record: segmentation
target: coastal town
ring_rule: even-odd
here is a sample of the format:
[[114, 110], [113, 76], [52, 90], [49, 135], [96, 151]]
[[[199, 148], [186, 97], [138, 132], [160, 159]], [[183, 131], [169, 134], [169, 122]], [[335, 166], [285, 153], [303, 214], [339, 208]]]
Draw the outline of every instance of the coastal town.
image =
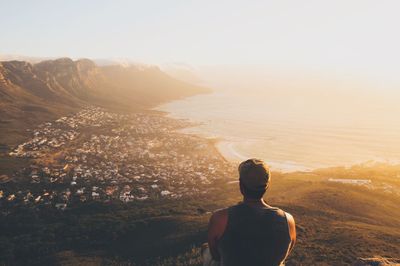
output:
[[[169, 118], [163, 113], [151, 111], [132, 113], [119, 113], [96, 107], [89, 106], [78, 113], [41, 124], [37, 128], [30, 130], [31, 138], [15, 147], [9, 154], [11, 158], [27, 160], [29, 165], [16, 170], [12, 176], [0, 175], [0, 207], [7, 212], [17, 206], [39, 207], [46, 206], [64, 210], [75, 205], [94, 201], [105, 203], [115, 201], [126, 203], [150, 200], [171, 199], [179, 199], [198, 196], [207, 197], [207, 193], [212, 193], [234, 180], [236, 173], [234, 165], [223, 158], [214, 145], [214, 140], [180, 132], [180, 130], [192, 126], [188, 121]], [[342, 179], [329, 178], [328, 182], [364, 186], [370, 189], [378, 189], [390, 193], [399, 194], [391, 184], [373, 182], [369, 179]]]
[[218, 182], [224, 182], [232, 171], [232, 165], [221, 156], [214, 146], [212, 140], [198, 137], [194, 135], [180, 133], [179, 129], [191, 126], [187, 121], [173, 119], [155, 112], [149, 112], [126, 114], [114, 113], [98, 107], [88, 107], [78, 113], [42, 124], [32, 131], [32, 138], [18, 146], [8, 155], [17, 158], [27, 158], [31, 165], [15, 172], [11, 180], [21, 185], [17, 187], [4, 182], [0, 184], [0, 204], [5, 208], [18, 205], [31, 206], [50, 206], [63, 210], [75, 204], [92, 201], [108, 202], [113, 201], [129, 202], [162, 199], [178, 199], [211, 193]]

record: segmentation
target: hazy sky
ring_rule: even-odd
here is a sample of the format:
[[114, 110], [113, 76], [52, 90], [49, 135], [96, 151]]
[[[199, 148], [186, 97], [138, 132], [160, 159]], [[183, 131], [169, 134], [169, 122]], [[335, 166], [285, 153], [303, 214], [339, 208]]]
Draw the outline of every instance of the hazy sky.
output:
[[1, 11], [0, 22], [1, 27], [0, 54], [15, 54], [33, 56], [59, 56], [99, 58], [128, 58], [135, 61], [156, 64], [176, 62], [190, 64], [195, 66], [208, 65], [257, 65], [296, 69], [325, 69], [329, 71], [349, 71], [396, 80], [400, 69], [400, 36], [399, 32], [400, 18], [399, 14], [400, 2], [380, 0], [373, 1], [363, 0], [305, 1], [292, 0], [261, 1], [207, 0], [196, 1], [184, 0], [146, 0], [140, 1], [104, 0], [42, 0], [28, 1], [16, 0], [8, 1], [0, 0]]

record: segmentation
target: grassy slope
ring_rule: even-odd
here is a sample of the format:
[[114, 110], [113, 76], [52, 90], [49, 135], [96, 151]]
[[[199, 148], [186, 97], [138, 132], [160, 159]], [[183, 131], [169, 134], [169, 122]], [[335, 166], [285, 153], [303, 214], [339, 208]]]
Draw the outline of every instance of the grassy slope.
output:
[[[376, 255], [395, 257], [400, 253], [400, 211], [397, 206], [400, 202], [400, 197], [385, 192], [352, 185], [345, 185], [326, 182], [326, 178], [335, 177], [335, 171], [326, 173], [322, 172], [316, 175], [308, 174], [300, 175], [293, 174], [284, 176], [281, 184], [276, 184], [275, 189], [271, 191], [270, 202], [287, 209], [296, 217], [298, 229], [298, 243], [296, 248], [287, 263], [297, 265], [302, 264], [307, 265], [314, 264], [341, 265], [354, 262], [357, 257], [370, 257]], [[279, 191], [285, 191], [284, 197], [280, 195]], [[379, 177], [374, 177], [375, 182], [379, 182]], [[400, 191], [400, 182], [397, 182], [398, 191]], [[366, 178], [361, 172], [360, 178]]]
[[[358, 257], [370, 257], [374, 256], [397, 257], [400, 253], [400, 197], [400, 178], [396, 177], [400, 167], [383, 167], [377, 171], [372, 168], [355, 167], [347, 170], [341, 168], [305, 173], [275, 174], [271, 189], [266, 199], [271, 205], [278, 206], [293, 214], [297, 223], [298, 242], [286, 265], [344, 265], [354, 263]], [[360, 186], [331, 183], [326, 180], [331, 177], [335, 178], [365, 178], [372, 179], [374, 185], [383, 182], [387, 182], [396, 187], [399, 194], [384, 192], [380, 189], [368, 188]], [[183, 253], [178, 257], [162, 261], [162, 265], [173, 265], [184, 257], [189, 257], [199, 260], [198, 248], [196, 252]], [[222, 205], [228, 205], [240, 200], [235, 187], [227, 189], [226, 194], [229, 200], [221, 200]]]
[[[400, 167], [382, 167], [378, 171], [365, 167], [346, 169], [341, 168], [305, 173], [274, 174], [272, 187], [265, 199], [272, 205], [277, 206], [293, 214], [297, 223], [298, 242], [286, 265], [345, 265], [353, 263], [359, 257], [370, 257], [374, 256], [393, 257], [400, 256], [400, 196], [378, 188], [339, 184], [328, 182], [327, 179], [332, 177], [341, 178], [345, 177], [373, 179], [373, 186], [379, 186], [382, 182], [391, 184], [400, 194], [400, 179], [396, 176], [400, 171]], [[136, 260], [141, 266], [146, 260], [151, 265], [201, 265], [199, 245], [206, 240], [207, 223], [210, 215], [206, 211], [230, 205], [241, 200], [236, 184], [221, 186], [217, 193], [205, 199], [195, 199], [182, 202], [163, 202], [138, 208], [142, 220], [146, 220], [152, 231], [143, 230], [141, 235], [134, 232], [125, 234], [125, 239], [109, 243], [113, 247], [108, 255], [95, 255], [87, 253], [69, 253], [68, 261], [61, 251], [56, 258], [57, 262], [68, 264], [83, 258], [97, 260], [112, 264], [133, 264]], [[118, 219], [122, 224], [136, 221], [132, 214], [134, 210], [128, 209], [114, 214], [124, 218]], [[93, 225], [94, 219], [88, 223]]]

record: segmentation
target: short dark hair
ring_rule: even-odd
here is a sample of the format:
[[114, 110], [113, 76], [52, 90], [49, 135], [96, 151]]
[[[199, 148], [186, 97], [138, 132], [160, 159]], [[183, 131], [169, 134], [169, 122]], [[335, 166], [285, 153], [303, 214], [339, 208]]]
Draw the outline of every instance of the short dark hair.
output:
[[241, 191], [244, 196], [248, 198], [255, 199], [261, 199], [264, 195], [266, 193], [266, 189], [257, 191], [249, 189], [240, 181]]

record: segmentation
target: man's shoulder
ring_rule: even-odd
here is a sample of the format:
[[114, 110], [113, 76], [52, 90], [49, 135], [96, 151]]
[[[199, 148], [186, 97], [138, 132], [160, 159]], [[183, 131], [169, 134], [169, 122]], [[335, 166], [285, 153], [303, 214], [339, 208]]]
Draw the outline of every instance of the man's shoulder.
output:
[[278, 207], [274, 206], [269, 206], [268, 204], [268, 209], [269, 209], [277, 214], [277, 215], [282, 216], [292, 216], [291, 214], [284, 210]]
[[244, 206], [240, 201], [239, 203], [228, 207], [218, 209], [213, 212], [212, 216], [218, 218], [220, 218], [227, 217], [229, 213], [229, 209], [230, 210], [237, 208], [241, 208], [239, 207]]
[[228, 215], [228, 211], [229, 207], [225, 208], [223, 208], [215, 210], [212, 215], [211, 219], [218, 219], [216, 220], [222, 219]]
[[294, 221], [294, 218], [293, 217], [289, 212], [283, 211], [285, 215], [288, 220]]
[[274, 213], [275, 221], [280, 221], [280, 223], [286, 224], [290, 227], [288, 228], [294, 228], [295, 226], [295, 224], [293, 216], [288, 212], [281, 209], [277, 207], [271, 207], [270, 211], [271, 210]]
[[286, 218], [286, 214], [288, 214], [288, 213], [278, 207], [270, 206], [269, 205], [264, 209], [272, 213], [276, 216], [283, 218]]
[[288, 224], [294, 226], [294, 219], [292, 215], [288, 212], [278, 208], [278, 211], [277, 212], [279, 216], [284, 217], [287, 221]]

